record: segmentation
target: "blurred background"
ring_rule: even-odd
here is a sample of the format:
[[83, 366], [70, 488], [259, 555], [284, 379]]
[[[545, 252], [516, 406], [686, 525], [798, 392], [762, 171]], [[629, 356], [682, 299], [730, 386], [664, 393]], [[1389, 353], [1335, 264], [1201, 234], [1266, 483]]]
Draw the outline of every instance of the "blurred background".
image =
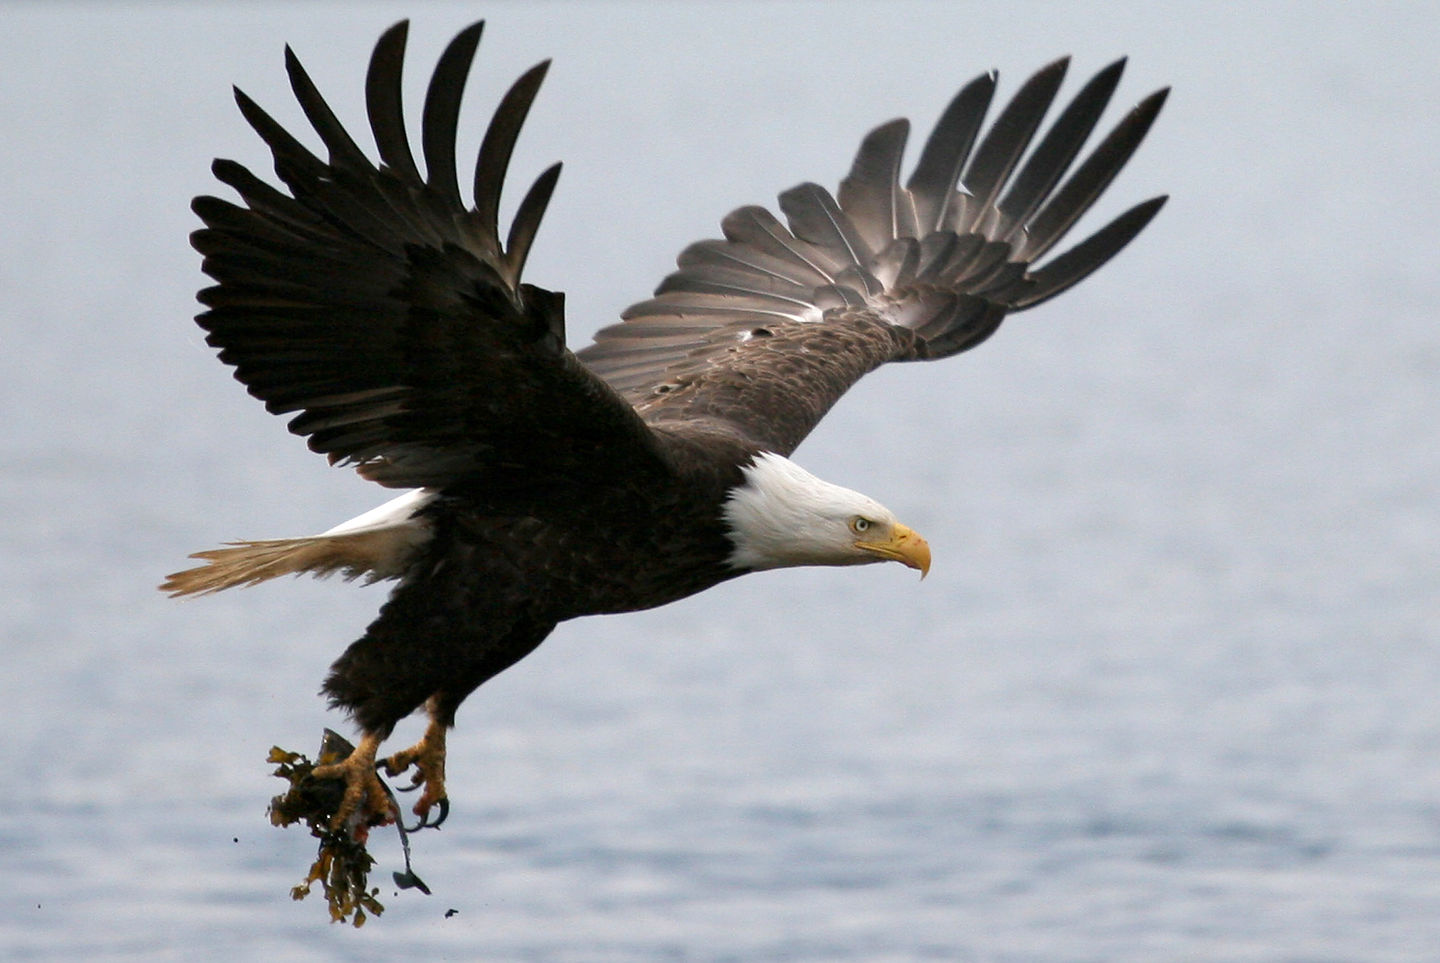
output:
[[[1432, 4], [875, 3], [43, 4], [0, 3], [0, 331], [0, 631], [3, 635], [0, 949], [8, 959], [509, 959], [533, 961], [1428, 960], [1440, 945], [1440, 589], [1438, 192], [1440, 15]], [[358, 931], [326, 923], [320, 895], [291, 903], [314, 841], [267, 825], [270, 745], [313, 752], [325, 725], [349, 731], [315, 694], [328, 664], [374, 615], [386, 588], [292, 581], [180, 604], [153, 590], [191, 552], [230, 539], [318, 532], [389, 497], [313, 455], [231, 379], [191, 321], [202, 276], [188, 241], [193, 194], [226, 191], [208, 175], [212, 156], [234, 157], [269, 177], [267, 154], [232, 105], [232, 82], [301, 133], [281, 60], [287, 42], [361, 140], [365, 63], [382, 29], [413, 16], [407, 78], [413, 119], [434, 57], [472, 18], [489, 18], [467, 101], [461, 154], [473, 152], [496, 99], [534, 61], [556, 59], [520, 144], [507, 209], [551, 160], [567, 163], [527, 277], [566, 292], [573, 345], [658, 284], [686, 243], [717, 234], [722, 215], [807, 179], [835, 187], [866, 130], [909, 115], [918, 143], [956, 88], [997, 67], [1003, 96], [1056, 55], [1074, 55], [1064, 97], [1118, 55], [1131, 59], [1108, 121], [1158, 86], [1175, 87], [1155, 130], [1081, 230], [1159, 192], [1172, 201], [1128, 251], [1063, 298], [1017, 317], [972, 355], [879, 371], [851, 393], [796, 455], [811, 471], [879, 498], [930, 538], [936, 566], [923, 585], [899, 566], [764, 574], [650, 613], [573, 622], [466, 703], [450, 748], [451, 820], [413, 842], [431, 897], [380, 886], [387, 913]], [[389, 835], [376, 839], [377, 885], [401, 862]]]

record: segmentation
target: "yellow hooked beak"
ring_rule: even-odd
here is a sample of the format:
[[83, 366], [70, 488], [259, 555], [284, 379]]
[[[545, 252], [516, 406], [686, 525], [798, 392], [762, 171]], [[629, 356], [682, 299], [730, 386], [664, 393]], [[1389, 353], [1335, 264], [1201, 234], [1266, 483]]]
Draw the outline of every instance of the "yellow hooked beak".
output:
[[893, 527], [888, 538], [874, 541], [862, 540], [853, 543], [856, 548], [876, 555], [883, 559], [896, 561], [920, 571], [922, 579], [928, 574], [931, 562], [931, 553], [927, 541], [912, 529], [897, 522]]

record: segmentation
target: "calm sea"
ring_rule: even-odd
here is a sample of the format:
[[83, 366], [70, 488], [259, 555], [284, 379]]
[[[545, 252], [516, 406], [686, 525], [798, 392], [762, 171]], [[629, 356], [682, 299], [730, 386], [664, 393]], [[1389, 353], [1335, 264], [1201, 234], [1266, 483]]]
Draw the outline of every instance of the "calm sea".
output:
[[[4, 291], [0, 457], [0, 786], [0, 955], [8, 959], [693, 961], [1420, 961], [1440, 959], [1440, 443], [1440, 336], [1437, 15], [1430, 4], [1163, 8], [1151, 4], [421, 5], [51, 5], [0, 4], [0, 291]], [[925, 130], [950, 94], [978, 71], [999, 67], [1005, 91], [1058, 54], [1076, 57], [1068, 87], [1123, 53], [1132, 57], [1112, 114], [1165, 83], [1176, 93], [1098, 216], [1164, 191], [1173, 201], [1134, 247], [1073, 293], [1011, 321], [993, 341], [963, 359], [881, 372], [854, 391], [797, 455], [814, 472], [877, 497], [931, 539], [936, 566], [923, 585], [899, 566], [759, 575], [649, 614], [574, 622], [465, 705], [450, 750], [451, 820], [415, 841], [416, 868], [434, 895], [381, 889], [387, 912], [358, 931], [326, 923], [320, 901], [287, 898], [312, 857], [309, 837], [267, 825], [269, 746], [313, 750], [324, 725], [344, 727], [315, 694], [326, 667], [374, 614], [385, 589], [291, 581], [181, 605], [152, 589], [187, 553], [225, 540], [320, 531], [388, 497], [309, 454], [229, 378], [190, 321], [201, 274], [185, 239], [216, 153], [268, 168], [228, 95], [235, 82], [291, 125], [302, 121], [283, 83], [282, 44], [291, 42], [343, 118], [360, 125], [363, 66], [380, 29], [413, 14], [410, 85], [416, 104], [438, 49], [469, 16], [490, 16], [467, 116], [471, 150], [495, 97], [527, 65], [557, 58], [515, 162], [523, 179], [560, 157], [568, 163], [529, 277], [566, 291], [576, 343], [658, 283], [681, 246], [715, 232], [724, 212], [810, 178], [834, 185], [866, 129], [903, 113]], [[393, 837], [379, 837], [380, 881], [400, 865]]]

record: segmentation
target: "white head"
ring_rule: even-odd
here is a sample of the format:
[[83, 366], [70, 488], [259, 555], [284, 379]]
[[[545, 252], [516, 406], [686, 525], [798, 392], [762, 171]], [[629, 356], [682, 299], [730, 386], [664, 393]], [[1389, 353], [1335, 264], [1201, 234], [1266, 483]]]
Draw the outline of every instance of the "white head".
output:
[[734, 549], [728, 561], [735, 567], [755, 570], [802, 565], [848, 565], [897, 560], [926, 574], [930, 563], [929, 545], [917, 533], [900, 523], [890, 511], [865, 495], [821, 480], [780, 455], [763, 452], [744, 470], [745, 482], [731, 491], [723, 510]]

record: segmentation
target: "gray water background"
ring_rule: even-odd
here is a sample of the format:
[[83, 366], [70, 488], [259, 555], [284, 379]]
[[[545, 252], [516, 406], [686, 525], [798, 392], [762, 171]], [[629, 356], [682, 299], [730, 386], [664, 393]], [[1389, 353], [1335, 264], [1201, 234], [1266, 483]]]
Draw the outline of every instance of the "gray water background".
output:
[[[1437, 12], [1434, 4], [778, 4], [157, 5], [0, 5], [0, 366], [0, 707], [0, 955], [7, 959], [372, 959], [842, 961], [1440, 960], [1440, 589], [1437, 574], [1440, 385]], [[325, 465], [231, 381], [190, 321], [201, 276], [185, 238], [215, 154], [268, 167], [227, 93], [235, 81], [292, 126], [302, 122], [284, 83], [281, 44], [292, 43], [342, 117], [359, 124], [364, 63], [380, 29], [414, 15], [408, 84], [415, 101], [439, 47], [471, 17], [490, 17], [466, 117], [470, 148], [502, 87], [537, 59], [556, 58], [516, 157], [520, 178], [559, 158], [568, 164], [529, 269], [533, 282], [566, 290], [574, 343], [651, 290], [686, 242], [715, 234], [722, 214], [809, 178], [834, 186], [866, 129], [904, 113], [924, 132], [961, 82], [997, 66], [1005, 92], [1054, 55], [1075, 54], [1069, 89], [1117, 55], [1132, 56], [1113, 114], [1165, 83], [1176, 89], [1151, 137], [1089, 224], [1160, 191], [1173, 200], [1131, 250], [1063, 299], [1011, 320], [994, 340], [962, 359], [880, 371], [850, 394], [797, 455], [816, 473], [874, 495], [931, 538], [937, 564], [923, 585], [898, 566], [768, 573], [647, 614], [576, 621], [466, 704], [450, 752], [451, 821], [417, 843], [417, 867], [436, 895], [381, 893], [389, 911], [357, 933], [285, 894], [310, 861], [310, 839], [266, 824], [269, 746], [312, 749], [329, 715], [314, 692], [329, 662], [369, 621], [385, 589], [292, 581], [188, 603], [165, 601], [152, 586], [191, 552], [231, 538], [310, 533], [371, 507], [385, 494]], [[381, 840], [382, 874], [399, 853]]]

